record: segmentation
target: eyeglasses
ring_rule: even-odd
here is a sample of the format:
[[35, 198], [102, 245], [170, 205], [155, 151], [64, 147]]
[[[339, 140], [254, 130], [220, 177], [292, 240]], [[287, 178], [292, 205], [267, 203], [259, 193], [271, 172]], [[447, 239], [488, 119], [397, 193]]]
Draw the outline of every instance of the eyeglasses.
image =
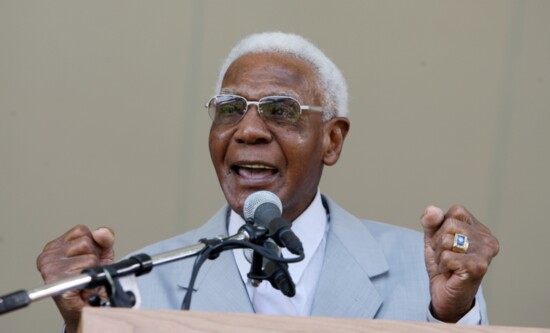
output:
[[261, 98], [259, 101], [249, 101], [242, 96], [234, 95], [218, 95], [211, 98], [205, 106], [208, 110], [209, 115], [215, 124], [221, 124], [228, 125], [238, 123], [245, 115], [250, 105], [256, 105], [258, 112], [263, 119], [272, 123], [281, 124], [295, 124], [298, 120], [303, 110], [307, 110], [321, 112], [325, 112], [325, 109], [317, 106], [308, 106], [302, 105], [294, 98], [287, 96], [270, 96]]

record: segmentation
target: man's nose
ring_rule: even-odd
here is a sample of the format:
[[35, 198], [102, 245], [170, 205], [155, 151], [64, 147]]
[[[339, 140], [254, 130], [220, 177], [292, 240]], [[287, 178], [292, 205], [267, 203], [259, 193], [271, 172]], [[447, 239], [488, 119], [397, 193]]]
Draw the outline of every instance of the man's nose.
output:
[[256, 105], [250, 105], [247, 111], [242, 118], [238, 124], [238, 128], [234, 136], [235, 140], [240, 143], [253, 144], [270, 142], [273, 139], [272, 134], [263, 118], [261, 116], [258, 109]]

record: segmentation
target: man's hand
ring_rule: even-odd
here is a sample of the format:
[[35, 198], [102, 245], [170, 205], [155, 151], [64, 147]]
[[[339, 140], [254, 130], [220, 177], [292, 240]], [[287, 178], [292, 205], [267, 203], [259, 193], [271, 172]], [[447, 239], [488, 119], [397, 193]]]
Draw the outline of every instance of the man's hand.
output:
[[[49, 242], [37, 259], [37, 267], [40, 272], [45, 283], [50, 283], [61, 279], [80, 274], [83, 269], [99, 265], [111, 264], [114, 260], [114, 253], [113, 249], [114, 239], [114, 232], [108, 228], [100, 228], [92, 232], [86, 226], [77, 225], [58, 238]], [[66, 332], [76, 332], [80, 318], [82, 307], [87, 306], [88, 297], [99, 292], [99, 290], [73, 290], [56, 297], [54, 300], [65, 321]]]
[[[476, 294], [492, 260], [499, 253], [499, 244], [497, 239], [493, 236], [488, 228], [481, 223], [463, 207], [458, 205], [450, 208], [446, 214], [439, 208], [432, 206], [427, 207], [421, 219], [424, 230], [425, 250], [425, 260], [430, 282], [430, 288], [432, 303], [432, 313], [437, 319], [447, 322], [456, 322], [468, 312], [474, 304]], [[461, 234], [467, 237], [469, 245], [466, 253], [453, 252], [453, 246], [455, 234]]]

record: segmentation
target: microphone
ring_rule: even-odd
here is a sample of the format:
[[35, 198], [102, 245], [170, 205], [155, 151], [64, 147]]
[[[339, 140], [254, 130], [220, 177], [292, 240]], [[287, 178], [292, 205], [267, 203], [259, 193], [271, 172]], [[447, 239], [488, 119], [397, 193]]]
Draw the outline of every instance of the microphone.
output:
[[[264, 269], [266, 275], [273, 288], [280, 290], [282, 294], [288, 297], [294, 297], [296, 293], [295, 285], [289, 272], [287, 263], [277, 263], [268, 259], [264, 258]], [[267, 248], [280, 255], [280, 248], [274, 243], [269, 241], [265, 244]]]
[[279, 246], [287, 248], [292, 254], [300, 255], [304, 252], [303, 247], [301, 242], [291, 229], [291, 222], [282, 217], [282, 204], [277, 195], [269, 191], [259, 191], [252, 194], [244, 201], [243, 214], [246, 221], [252, 221], [257, 225], [267, 229], [271, 237]]

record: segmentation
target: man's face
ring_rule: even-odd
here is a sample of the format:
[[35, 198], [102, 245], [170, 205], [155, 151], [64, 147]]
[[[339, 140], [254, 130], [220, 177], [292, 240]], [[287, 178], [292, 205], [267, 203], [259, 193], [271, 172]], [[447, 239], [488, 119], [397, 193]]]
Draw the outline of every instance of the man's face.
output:
[[[304, 111], [296, 124], [274, 124], [264, 120], [257, 111], [256, 106], [250, 105], [248, 111], [238, 123], [229, 125], [219, 124], [212, 124], [209, 139], [210, 153], [218, 178], [227, 201], [233, 210], [242, 215], [244, 201], [252, 193], [261, 190], [268, 190], [278, 195], [283, 204], [283, 215], [288, 219], [293, 220], [303, 212], [311, 202], [317, 190], [321, 175], [330, 135], [326, 130], [322, 112]], [[322, 106], [323, 97], [313, 70], [309, 64], [292, 56], [272, 53], [256, 53], [246, 55], [236, 60], [229, 68], [223, 80], [221, 94], [232, 94], [244, 97], [250, 101], [257, 101], [263, 97], [285, 95], [294, 97], [303, 105]]]

